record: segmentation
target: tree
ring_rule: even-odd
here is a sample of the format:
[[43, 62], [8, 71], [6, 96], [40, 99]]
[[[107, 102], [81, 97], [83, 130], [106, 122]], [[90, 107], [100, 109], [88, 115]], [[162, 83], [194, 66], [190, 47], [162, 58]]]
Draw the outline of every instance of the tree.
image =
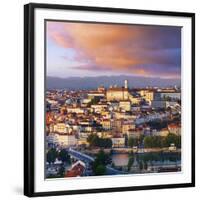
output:
[[98, 136], [95, 134], [90, 134], [87, 139], [87, 140], [91, 147], [92, 146], [97, 146], [98, 140]]
[[50, 164], [55, 162], [57, 156], [57, 152], [55, 148], [51, 148], [47, 153], [47, 162], [51, 163]]
[[139, 137], [139, 144], [141, 145], [143, 142], [145, 136], [143, 135], [145, 134], [141, 134]]
[[148, 163], [146, 162], [144, 162], [144, 169], [147, 170], [148, 168]]
[[95, 134], [92, 134], [88, 136], [87, 140], [91, 147], [96, 147], [107, 148], [111, 148], [112, 146], [112, 140], [109, 138], [99, 138], [99, 136]]
[[143, 168], [143, 164], [140, 160], [139, 165], [139, 169], [142, 170]]
[[112, 162], [111, 167], [114, 168], [115, 168], [115, 164], [116, 163]]
[[68, 150], [63, 149], [59, 152], [58, 156], [59, 160], [61, 160], [63, 163], [68, 162], [70, 163], [70, 157], [67, 151]]
[[112, 140], [109, 138], [98, 138], [97, 141], [97, 146], [100, 147], [107, 148], [111, 148], [112, 146]]
[[100, 100], [101, 99], [97, 97], [93, 97], [89, 103], [88, 104], [89, 107], [92, 105], [98, 104]]
[[160, 148], [164, 147], [163, 141], [163, 137], [159, 136], [146, 136], [144, 139], [144, 144], [145, 148]]
[[100, 163], [105, 165], [108, 164], [109, 160], [109, 156], [102, 150], [100, 150], [96, 157], [96, 161], [98, 161]]
[[103, 165], [98, 165], [95, 169], [95, 175], [104, 175], [106, 171], [106, 167]]
[[178, 136], [174, 134], [170, 133], [165, 137], [157, 136], [146, 136], [144, 139], [144, 144], [145, 148], [158, 148], [169, 147], [172, 143], [176, 145], [179, 148], [181, 148], [181, 136]]
[[132, 148], [133, 146], [137, 146], [138, 144], [138, 139], [131, 137], [128, 139], [128, 146]]
[[166, 147], [169, 147], [172, 143], [175, 144], [179, 149], [181, 146], [181, 136], [178, 136], [174, 134], [170, 133], [166, 136], [165, 141], [166, 142], [164, 142]]
[[146, 136], [144, 139], [144, 147], [147, 148], [152, 148], [153, 147], [153, 143], [152, 138], [151, 136]]
[[[97, 175], [101, 175], [105, 174], [106, 171], [106, 166], [109, 162], [109, 156], [106, 154], [105, 153], [103, 150], [100, 150], [96, 157], [94, 163], [93, 161], [93, 166], [92, 166], [94, 174]], [[104, 169], [105, 167], [105, 170], [102, 169]]]
[[129, 172], [134, 162], [134, 157], [131, 155], [129, 158], [128, 164], [127, 166], [128, 168], [128, 170]]

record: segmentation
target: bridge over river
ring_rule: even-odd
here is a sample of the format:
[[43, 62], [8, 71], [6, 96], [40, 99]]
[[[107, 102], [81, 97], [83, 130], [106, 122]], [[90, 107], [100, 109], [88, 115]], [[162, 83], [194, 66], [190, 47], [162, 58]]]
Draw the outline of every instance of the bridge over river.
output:
[[[87, 166], [92, 163], [93, 163], [95, 159], [92, 157], [88, 155], [73, 149], [74, 148], [69, 148], [68, 151], [69, 155], [72, 157], [85, 163], [86, 165]], [[106, 168], [106, 174], [109, 175], [113, 175], [126, 174], [126, 173], [113, 168], [107, 165]]]
[[69, 148], [68, 152], [70, 156], [78, 160], [80, 160], [85, 163], [88, 164], [92, 163], [93, 161], [94, 163], [94, 158], [88, 155], [78, 151], [71, 148]]

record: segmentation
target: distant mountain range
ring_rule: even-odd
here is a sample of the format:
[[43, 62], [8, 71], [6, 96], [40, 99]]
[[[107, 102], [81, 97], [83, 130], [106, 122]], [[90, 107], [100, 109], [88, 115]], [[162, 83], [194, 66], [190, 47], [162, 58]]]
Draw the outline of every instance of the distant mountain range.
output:
[[46, 81], [46, 85], [47, 89], [74, 89], [72, 90], [81, 89], [94, 89], [101, 85], [105, 86], [107, 88], [111, 85], [124, 86], [124, 80], [128, 80], [129, 88], [142, 87], [152, 86], [163, 87], [173, 86], [175, 85], [179, 87], [181, 83], [181, 79], [163, 79], [159, 78], [141, 77], [131, 76], [122, 75], [118, 76], [108, 76], [88, 77], [73, 77], [65, 78], [51, 77], [47, 77]]

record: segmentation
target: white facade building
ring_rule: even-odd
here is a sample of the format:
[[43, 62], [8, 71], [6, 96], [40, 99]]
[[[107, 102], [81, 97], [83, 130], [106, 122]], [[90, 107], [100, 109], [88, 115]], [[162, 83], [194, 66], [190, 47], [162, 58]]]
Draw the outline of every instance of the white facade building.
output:
[[59, 134], [56, 134], [57, 140], [59, 145], [64, 146], [73, 146], [77, 144], [77, 140], [74, 135]]
[[123, 137], [113, 137], [112, 139], [111, 137], [112, 143], [112, 147], [124, 147], [125, 145], [125, 138]]

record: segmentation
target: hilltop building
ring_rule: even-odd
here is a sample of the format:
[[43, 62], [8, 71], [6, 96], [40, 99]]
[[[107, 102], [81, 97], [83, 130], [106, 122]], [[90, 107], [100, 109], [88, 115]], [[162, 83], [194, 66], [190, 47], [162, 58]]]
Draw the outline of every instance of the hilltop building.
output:
[[128, 86], [128, 82], [129, 81], [125, 80], [124, 85], [124, 87], [109, 86], [111, 87], [107, 90], [106, 95], [107, 101], [115, 101], [128, 100], [129, 98]]
[[129, 91], [128, 81], [126, 79], [124, 82], [124, 87], [110, 86], [110, 87], [106, 92], [106, 97], [107, 101], [121, 101], [121, 105], [124, 109], [125, 106], [125, 110], [128, 111], [130, 110], [129, 102], [131, 102], [131, 104], [139, 104], [140, 100], [141, 102], [141, 97], [136, 97], [132, 96], [132, 95]]

